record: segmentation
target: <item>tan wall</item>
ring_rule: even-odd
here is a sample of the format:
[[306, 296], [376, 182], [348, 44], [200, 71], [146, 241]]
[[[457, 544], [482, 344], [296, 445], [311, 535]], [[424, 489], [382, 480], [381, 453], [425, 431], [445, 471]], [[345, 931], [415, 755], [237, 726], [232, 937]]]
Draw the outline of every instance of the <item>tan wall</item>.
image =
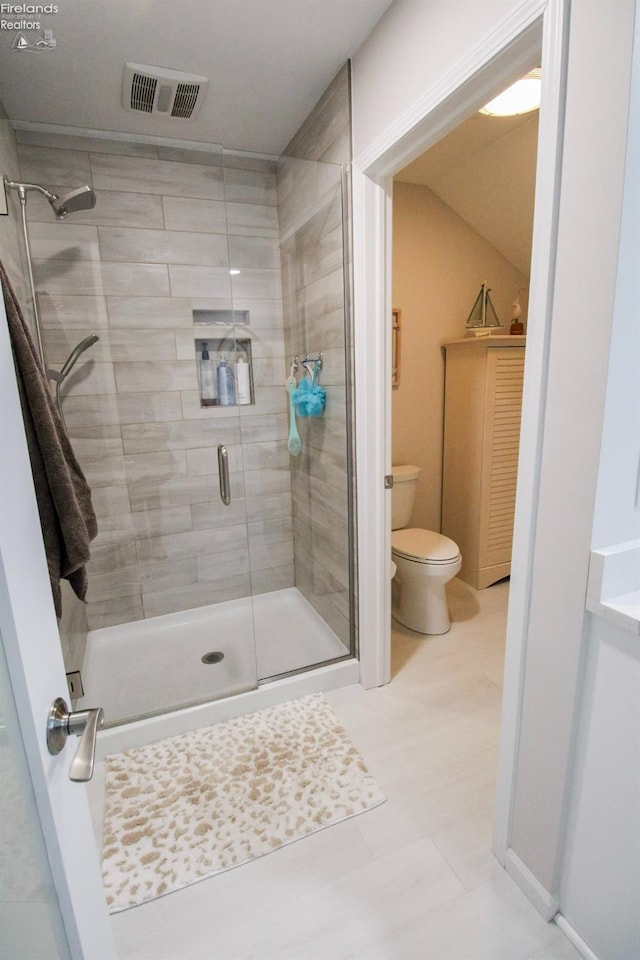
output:
[[414, 463], [422, 469], [412, 524], [440, 531], [444, 366], [441, 345], [446, 340], [464, 336], [466, 320], [483, 281], [487, 280], [498, 316], [508, 333], [512, 303], [518, 290], [522, 288], [523, 318], [526, 314], [528, 279], [512, 265], [427, 187], [397, 182], [394, 187], [393, 212], [393, 306], [401, 311], [400, 385], [393, 390], [392, 413], [392, 463]]

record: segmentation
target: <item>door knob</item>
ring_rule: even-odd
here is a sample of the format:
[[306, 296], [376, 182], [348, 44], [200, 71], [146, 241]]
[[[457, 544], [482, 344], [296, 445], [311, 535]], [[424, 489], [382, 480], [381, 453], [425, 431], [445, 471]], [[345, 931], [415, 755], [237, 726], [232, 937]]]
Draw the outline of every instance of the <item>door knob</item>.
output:
[[69, 735], [73, 734], [80, 737], [78, 748], [69, 770], [69, 778], [74, 781], [84, 782], [90, 780], [93, 773], [97, 733], [104, 721], [104, 713], [102, 707], [80, 711], [71, 712], [63, 698], [57, 698], [52, 705], [47, 722], [46, 739], [48, 750], [53, 755], [57, 755], [63, 748]]

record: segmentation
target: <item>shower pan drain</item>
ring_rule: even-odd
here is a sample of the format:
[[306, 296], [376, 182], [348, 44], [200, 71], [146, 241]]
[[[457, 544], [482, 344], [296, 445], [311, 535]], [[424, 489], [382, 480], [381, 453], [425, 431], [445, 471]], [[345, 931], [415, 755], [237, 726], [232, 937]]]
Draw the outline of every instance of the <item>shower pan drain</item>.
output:
[[219, 662], [224, 659], [224, 653], [218, 651], [205, 653], [201, 658], [201, 662], [205, 664], [214, 664]]

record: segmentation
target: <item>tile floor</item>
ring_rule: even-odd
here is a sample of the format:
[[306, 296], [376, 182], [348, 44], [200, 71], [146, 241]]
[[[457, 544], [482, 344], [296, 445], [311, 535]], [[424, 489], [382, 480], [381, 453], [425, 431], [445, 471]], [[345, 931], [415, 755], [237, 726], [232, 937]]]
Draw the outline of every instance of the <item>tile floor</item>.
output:
[[449, 586], [453, 628], [446, 636], [424, 638], [393, 623], [393, 682], [371, 692], [354, 685], [327, 695], [389, 799], [381, 807], [314, 835], [263, 858], [112, 918], [121, 960], [447, 960], [579, 960], [579, 955], [555, 925], [544, 922], [490, 853], [508, 583], [501, 583], [479, 593], [455, 579]]

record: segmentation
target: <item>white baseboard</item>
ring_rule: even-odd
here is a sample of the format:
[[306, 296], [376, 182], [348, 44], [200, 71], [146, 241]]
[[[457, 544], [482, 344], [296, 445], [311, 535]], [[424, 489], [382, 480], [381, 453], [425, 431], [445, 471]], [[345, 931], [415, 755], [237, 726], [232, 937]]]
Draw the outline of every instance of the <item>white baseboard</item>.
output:
[[525, 865], [512, 849], [507, 849], [503, 865], [507, 872], [518, 885], [545, 920], [551, 921], [557, 916], [559, 905], [558, 895], [549, 893]]
[[555, 918], [555, 923], [563, 933], [585, 960], [600, 960], [597, 956], [584, 941], [561, 913], [558, 913]]

